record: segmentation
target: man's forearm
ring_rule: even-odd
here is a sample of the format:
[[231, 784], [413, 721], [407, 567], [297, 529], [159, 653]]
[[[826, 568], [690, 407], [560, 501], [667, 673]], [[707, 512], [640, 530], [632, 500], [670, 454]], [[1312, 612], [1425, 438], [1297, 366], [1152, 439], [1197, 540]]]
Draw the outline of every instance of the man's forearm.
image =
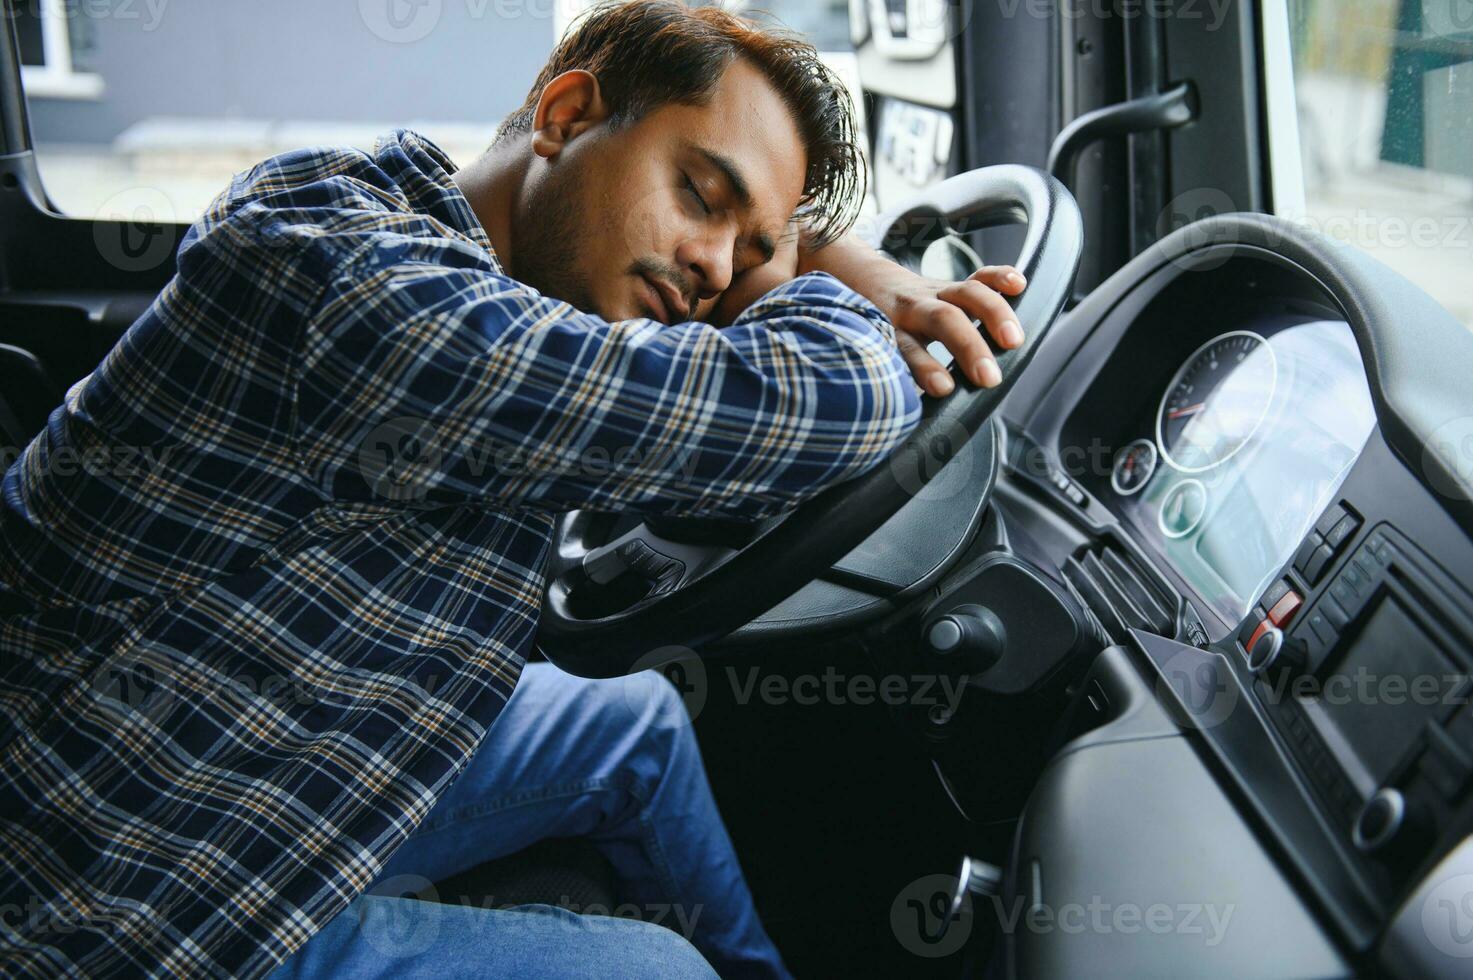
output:
[[815, 271], [827, 272], [883, 309], [893, 297], [894, 275], [900, 267], [860, 240], [852, 231], [837, 240], [821, 247], [812, 247], [806, 241], [800, 242], [797, 260], [797, 274]]

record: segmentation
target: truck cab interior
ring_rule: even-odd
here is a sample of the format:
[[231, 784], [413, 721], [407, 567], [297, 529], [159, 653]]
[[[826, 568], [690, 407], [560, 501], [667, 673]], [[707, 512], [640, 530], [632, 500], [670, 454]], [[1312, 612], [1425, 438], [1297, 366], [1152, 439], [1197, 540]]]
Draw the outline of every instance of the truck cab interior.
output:
[[[1473, 9], [1463, 0], [1373, 0], [1349, 6], [1389, 10], [1376, 89], [1386, 108], [1368, 137], [1374, 177], [1337, 184], [1365, 225], [1330, 227], [1306, 203], [1335, 172], [1333, 99], [1352, 96], [1303, 86], [1326, 51], [1303, 40], [1314, 18], [1336, 20], [1326, 0], [1116, 3], [851, 0], [844, 16], [868, 121], [874, 243], [918, 270], [962, 278], [982, 262], [1019, 264], [1031, 285], [1016, 302], [1029, 342], [1000, 356], [1006, 384], [927, 400], [921, 429], [888, 465], [759, 526], [578, 513], [560, 517], [538, 652], [572, 673], [609, 677], [657, 667], [683, 692], [721, 809], [768, 928], [797, 976], [1219, 977], [1467, 976], [1473, 937], [1473, 303]], [[48, 194], [33, 144], [13, 19], [0, 43], [0, 429], [7, 464], [166, 283], [184, 224], [65, 216]], [[1373, 195], [1430, 179], [1463, 210], [1433, 214], [1427, 241]]]

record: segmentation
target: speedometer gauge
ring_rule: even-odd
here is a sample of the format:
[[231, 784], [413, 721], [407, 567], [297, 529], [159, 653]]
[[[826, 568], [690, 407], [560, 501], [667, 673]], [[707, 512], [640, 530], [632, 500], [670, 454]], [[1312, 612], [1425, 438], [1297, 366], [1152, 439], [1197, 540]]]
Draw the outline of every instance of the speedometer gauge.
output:
[[1158, 445], [1162, 459], [1175, 468], [1188, 473], [1203, 472], [1230, 459], [1251, 439], [1267, 415], [1277, 387], [1277, 360], [1273, 350], [1264, 337], [1251, 331], [1235, 331], [1218, 336], [1195, 351], [1177, 372], [1166, 390], [1159, 410], [1156, 427]]

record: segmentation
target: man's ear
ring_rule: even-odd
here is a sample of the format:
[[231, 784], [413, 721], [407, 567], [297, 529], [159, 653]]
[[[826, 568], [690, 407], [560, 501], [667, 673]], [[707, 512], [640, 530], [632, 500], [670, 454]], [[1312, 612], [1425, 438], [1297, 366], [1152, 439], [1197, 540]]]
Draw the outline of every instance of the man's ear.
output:
[[570, 70], [559, 75], [548, 83], [541, 94], [533, 116], [532, 148], [537, 155], [546, 158], [554, 158], [573, 138], [608, 118], [608, 112], [597, 79], [592, 73], [582, 70]]

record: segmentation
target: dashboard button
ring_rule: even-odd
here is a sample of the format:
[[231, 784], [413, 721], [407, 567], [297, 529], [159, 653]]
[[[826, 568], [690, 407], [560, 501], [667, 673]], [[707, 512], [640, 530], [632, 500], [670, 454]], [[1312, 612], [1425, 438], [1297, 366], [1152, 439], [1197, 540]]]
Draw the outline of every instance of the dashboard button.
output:
[[1305, 654], [1305, 659], [1310, 663], [1318, 662], [1324, 652], [1325, 644], [1318, 634], [1311, 628], [1308, 617], [1301, 623], [1293, 635], [1295, 643]]
[[1302, 604], [1302, 597], [1296, 592], [1290, 590], [1280, 597], [1269, 611], [1268, 617], [1277, 627], [1284, 627], [1291, 621], [1298, 611]]
[[1265, 590], [1260, 601], [1260, 606], [1266, 613], [1270, 610], [1287, 594], [1291, 591], [1292, 587], [1288, 581], [1283, 579], [1278, 579]]
[[1297, 551], [1293, 563], [1294, 569], [1304, 575], [1305, 569], [1316, 552], [1323, 544], [1323, 539], [1317, 532], [1313, 532], [1300, 546]]
[[1301, 571], [1312, 586], [1317, 582], [1334, 556], [1333, 552], [1328, 545], [1320, 545], [1315, 551]]
[[1337, 631], [1343, 630], [1349, 623], [1350, 617], [1333, 595], [1325, 595], [1317, 608]]
[[1238, 641], [1245, 649], [1249, 648], [1251, 639], [1259, 627], [1264, 622], [1264, 618], [1255, 610], [1250, 612], [1247, 618], [1240, 627], [1237, 636]]
[[1338, 632], [1328, 620], [1320, 609], [1316, 609], [1310, 616], [1308, 622], [1310, 628], [1322, 644], [1327, 647], [1333, 644], [1338, 637]]
[[1349, 514], [1341, 504], [1337, 503], [1327, 508], [1315, 525], [1315, 532], [1322, 536], [1326, 536]]
[[1347, 569], [1331, 583], [1328, 594], [1337, 600], [1347, 613], [1358, 608], [1359, 604], [1359, 597]]
[[1345, 514], [1325, 536], [1326, 543], [1334, 550], [1339, 550], [1349, 538], [1353, 535], [1360, 525], [1359, 520], [1353, 515]]

